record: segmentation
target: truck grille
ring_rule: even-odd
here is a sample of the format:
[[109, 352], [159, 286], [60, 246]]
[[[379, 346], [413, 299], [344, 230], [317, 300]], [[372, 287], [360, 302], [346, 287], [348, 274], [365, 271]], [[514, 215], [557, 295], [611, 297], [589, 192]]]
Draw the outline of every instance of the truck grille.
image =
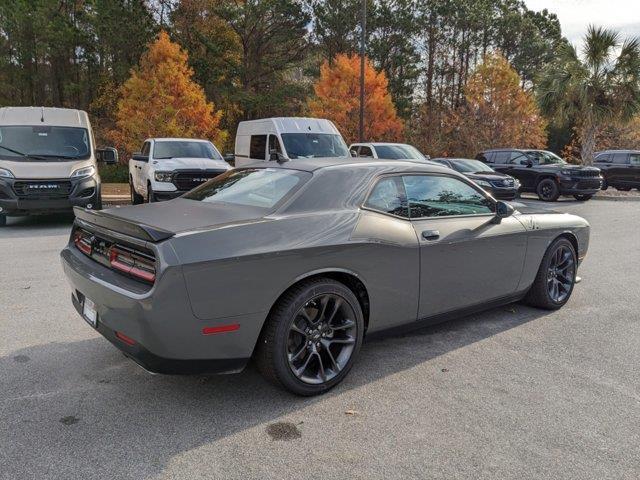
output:
[[208, 170], [204, 171], [179, 171], [174, 174], [173, 179], [173, 183], [178, 190], [188, 191], [217, 176], [225, 172], [225, 170]]
[[600, 171], [598, 170], [579, 170], [576, 172], [576, 176], [583, 177], [599, 177], [600, 175]]
[[14, 183], [13, 188], [16, 194], [19, 197], [35, 198], [68, 197], [72, 189], [71, 181], [19, 181]]

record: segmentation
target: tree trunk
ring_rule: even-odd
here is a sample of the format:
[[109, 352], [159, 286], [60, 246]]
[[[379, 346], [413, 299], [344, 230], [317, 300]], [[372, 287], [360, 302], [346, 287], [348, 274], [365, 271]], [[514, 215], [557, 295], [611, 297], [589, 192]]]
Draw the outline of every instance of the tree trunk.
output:
[[596, 140], [596, 128], [591, 118], [586, 117], [580, 131], [581, 149], [581, 160], [583, 165], [592, 165]]

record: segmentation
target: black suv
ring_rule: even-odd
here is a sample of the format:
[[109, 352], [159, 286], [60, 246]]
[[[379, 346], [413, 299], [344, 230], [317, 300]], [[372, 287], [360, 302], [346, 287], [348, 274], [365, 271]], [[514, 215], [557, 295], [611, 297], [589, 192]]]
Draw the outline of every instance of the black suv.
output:
[[484, 163], [477, 160], [458, 158], [435, 158], [430, 161], [442, 164], [461, 173], [473, 181], [491, 194], [494, 198], [504, 200], [512, 200], [517, 197], [520, 186], [519, 181], [508, 175], [497, 172]]
[[578, 200], [583, 201], [589, 200], [601, 187], [603, 181], [599, 168], [574, 165], [569, 164], [552, 152], [541, 150], [507, 149], [494, 149], [484, 151], [476, 156], [477, 159], [488, 164], [495, 170], [513, 176], [521, 182], [521, 192], [535, 192], [542, 201], [556, 201], [560, 195], [571, 195]]
[[603, 190], [609, 187], [614, 187], [619, 190], [628, 191], [634, 188], [640, 189], [640, 150], [608, 150], [595, 153], [594, 161], [596, 166], [601, 169], [604, 179], [602, 188]]

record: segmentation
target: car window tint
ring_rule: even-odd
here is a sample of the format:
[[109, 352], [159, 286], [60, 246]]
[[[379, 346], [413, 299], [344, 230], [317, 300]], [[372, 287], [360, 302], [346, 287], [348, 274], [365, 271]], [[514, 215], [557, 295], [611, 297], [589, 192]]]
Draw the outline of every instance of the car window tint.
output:
[[521, 152], [512, 152], [511, 155], [509, 164], [521, 165], [525, 165], [531, 162], [536, 163], [535, 159], [529, 157]]
[[612, 154], [612, 163], [619, 164], [625, 164], [629, 163], [628, 160], [628, 154], [626, 153], [621, 153], [620, 152]]
[[372, 190], [365, 204], [368, 208], [390, 214], [408, 218], [408, 209], [403, 185], [400, 177], [388, 177], [379, 181]]
[[494, 204], [490, 199], [474, 188], [462, 181], [451, 177], [428, 175], [430, 176], [412, 175], [403, 177], [411, 218], [437, 217], [482, 214], [492, 214], [495, 209]]
[[269, 135], [269, 153], [271, 153], [274, 149], [277, 154], [282, 154], [282, 151], [278, 137], [275, 135]]
[[250, 158], [264, 160], [266, 160], [266, 151], [267, 135], [252, 135], [250, 142]]
[[499, 151], [494, 153], [494, 162], [497, 163], [503, 164], [509, 162], [511, 156], [511, 152], [509, 151]]
[[141, 155], [146, 156], [148, 156], [150, 152], [150, 142], [145, 142], [143, 145], [141, 152]]
[[476, 156], [476, 159], [485, 163], [492, 163], [492, 161], [491, 159], [492, 155], [491, 154], [487, 154], [481, 153]]
[[365, 146], [361, 146], [359, 152], [358, 156], [361, 157], [373, 157], [372, 151], [370, 147]]
[[595, 161], [601, 163], [606, 163], [610, 162], [611, 158], [611, 155], [607, 153], [602, 153], [604, 154], [600, 154], [595, 157]]
[[629, 156], [630, 163], [631, 165], [640, 166], [640, 153], [631, 153]]

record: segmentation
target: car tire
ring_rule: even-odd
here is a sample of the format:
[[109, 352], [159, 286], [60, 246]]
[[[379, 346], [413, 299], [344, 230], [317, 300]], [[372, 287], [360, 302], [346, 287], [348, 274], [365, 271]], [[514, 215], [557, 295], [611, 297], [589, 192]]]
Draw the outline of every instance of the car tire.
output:
[[132, 182], [132, 181], [131, 177], [129, 182], [130, 190], [131, 204], [134, 205], [142, 204], [144, 200], [143, 197], [136, 192]]
[[618, 189], [616, 190], [627, 192], [631, 190], [631, 187], [625, 187], [619, 186], [615, 188]]
[[552, 202], [557, 201], [560, 195], [560, 191], [558, 186], [554, 179], [546, 178], [541, 180], [538, 184], [536, 188], [536, 192], [540, 200], [545, 201]]
[[7, 222], [7, 218], [6, 215], [0, 214], [0, 227], [1, 227], [5, 226]]
[[602, 181], [601, 190], [606, 191], [609, 187], [608, 183], [606, 179], [605, 179]]
[[297, 395], [310, 396], [324, 393], [342, 381], [351, 368], [361, 347], [364, 331], [364, 320], [360, 303], [352, 291], [343, 284], [329, 278], [320, 278], [303, 282], [293, 287], [283, 295], [272, 309], [261, 333], [254, 356], [257, 367], [269, 381]]
[[576, 254], [573, 244], [565, 237], [560, 237], [550, 245], [544, 255], [535, 279], [524, 300], [528, 305], [549, 310], [555, 310], [561, 308], [569, 299], [572, 293], [577, 272], [577, 261]]
[[151, 185], [150, 183], [147, 183], [147, 203], [153, 203], [156, 201], [152, 186]]
[[586, 201], [590, 200], [593, 196], [592, 194], [588, 194], [584, 195], [574, 195], [574, 198], [579, 201]]

